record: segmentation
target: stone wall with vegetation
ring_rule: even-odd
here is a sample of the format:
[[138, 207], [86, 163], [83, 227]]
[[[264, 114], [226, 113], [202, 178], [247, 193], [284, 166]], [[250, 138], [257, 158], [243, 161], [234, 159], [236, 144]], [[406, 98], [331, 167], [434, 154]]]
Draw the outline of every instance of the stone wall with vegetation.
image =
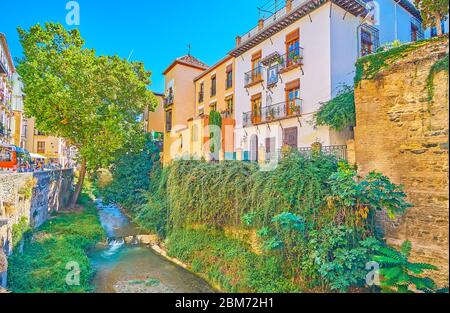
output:
[[374, 56], [360, 63], [360, 79], [355, 88], [356, 117], [355, 142], [356, 161], [360, 175], [365, 175], [374, 170], [379, 171], [391, 178], [396, 183], [403, 184], [409, 200], [413, 205], [398, 222], [384, 221], [388, 243], [398, 246], [405, 240], [411, 240], [413, 249], [412, 257], [415, 261], [431, 263], [441, 269], [433, 277], [441, 286], [448, 286], [449, 254], [449, 208], [448, 151], [449, 147], [448, 62], [448, 36], [425, 44], [419, 43], [410, 47], [402, 47], [378, 57]]
[[21, 241], [23, 235], [27, 229], [39, 227], [47, 220], [52, 212], [61, 210], [66, 207], [71, 196], [73, 180], [73, 170], [61, 170], [35, 173], [5, 174], [0, 174], [0, 282], [0, 286], [6, 284], [6, 276], [5, 274], [7, 266], [4, 256], [10, 254], [15, 246]]

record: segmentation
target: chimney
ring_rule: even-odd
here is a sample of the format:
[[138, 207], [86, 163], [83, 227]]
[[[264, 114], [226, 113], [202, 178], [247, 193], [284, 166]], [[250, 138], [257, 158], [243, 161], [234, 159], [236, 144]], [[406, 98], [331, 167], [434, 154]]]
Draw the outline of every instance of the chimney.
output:
[[258, 30], [262, 30], [264, 27], [264, 19], [260, 19], [258, 22]]
[[290, 13], [292, 10], [292, 0], [286, 0], [286, 13]]
[[241, 37], [240, 36], [236, 36], [236, 46], [239, 46], [241, 43]]

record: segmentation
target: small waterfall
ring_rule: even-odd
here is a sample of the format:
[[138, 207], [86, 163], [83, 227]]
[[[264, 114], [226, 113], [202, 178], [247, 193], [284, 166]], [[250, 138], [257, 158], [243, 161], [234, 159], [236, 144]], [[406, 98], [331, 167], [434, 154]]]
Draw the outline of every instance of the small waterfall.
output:
[[125, 242], [123, 238], [111, 238], [109, 239], [108, 240], [108, 249], [103, 252], [103, 256], [106, 257], [110, 257], [117, 253], [125, 244]]

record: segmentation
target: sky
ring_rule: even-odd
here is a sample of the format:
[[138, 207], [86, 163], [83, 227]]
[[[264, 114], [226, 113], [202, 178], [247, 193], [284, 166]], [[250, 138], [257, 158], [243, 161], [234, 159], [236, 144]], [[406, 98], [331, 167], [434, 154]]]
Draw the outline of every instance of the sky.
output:
[[[188, 53], [188, 44], [192, 47], [191, 54], [211, 66], [223, 57], [234, 47], [236, 34], [242, 35], [255, 26], [259, 17], [257, 7], [266, 4], [268, 0], [140, 0], [79, 0], [80, 12], [80, 25], [77, 26], [86, 42], [86, 47], [95, 49], [99, 55], [118, 55], [124, 58], [131, 56], [130, 60], [144, 62], [146, 69], [152, 71], [152, 91], [163, 92], [164, 84], [162, 73], [174, 59]], [[22, 51], [16, 30], [18, 26], [27, 29], [33, 25], [49, 21], [61, 23], [70, 29], [74, 27], [66, 24], [66, 16], [69, 11], [66, 8], [67, 0], [20, 0], [2, 1], [0, 23], [0, 31], [6, 35], [13, 58], [21, 57]]]

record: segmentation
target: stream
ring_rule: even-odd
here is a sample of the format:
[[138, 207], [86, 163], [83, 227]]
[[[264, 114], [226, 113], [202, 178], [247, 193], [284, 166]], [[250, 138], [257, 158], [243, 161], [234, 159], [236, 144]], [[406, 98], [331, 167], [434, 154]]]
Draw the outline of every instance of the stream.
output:
[[215, 291], [207, 282], [181, 267], [173, 263], [156, 253], [148, 246], [137, 244], [126, 244], [124, 238], [132, 236], [140, 235], [139, 230], [117, 206], [103, 204], [100, 200], [96, 201], [101, 223], [108, 236], [108, 245], [98, 245], [89, 255], [93, 266], [96, 272], [93, 282], [96, 293], [209, 293]]

